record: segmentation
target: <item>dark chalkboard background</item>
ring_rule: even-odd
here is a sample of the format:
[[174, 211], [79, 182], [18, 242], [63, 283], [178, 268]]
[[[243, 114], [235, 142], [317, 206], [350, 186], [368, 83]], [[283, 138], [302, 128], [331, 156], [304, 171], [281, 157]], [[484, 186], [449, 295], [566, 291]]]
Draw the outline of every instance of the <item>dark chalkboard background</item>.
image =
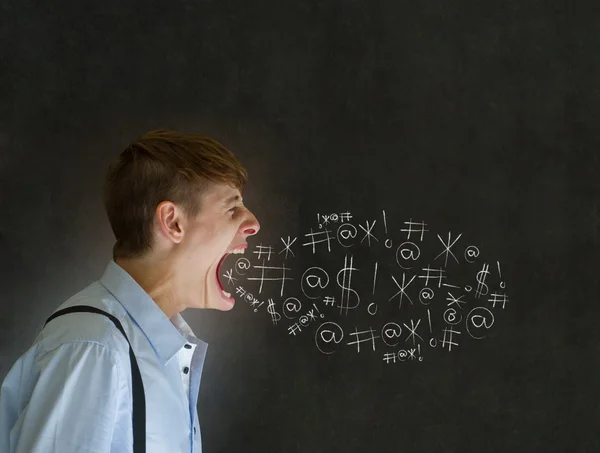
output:
[[[376, 351], [341, 345], [336, 353], [323, 356], [314, 345], [316, 322], [296, 336], [288, 334], [288, 319], [274, 326], [264, 304], [257, 313], [242, 299], [231, 313], [183, 312], [193, 329], [210, 344], [198, 405], [205, 452], [599, 452], [600, 346], [596, 332], [600, 291], [597, 275], [600, 233], [599, 189], [600, 161], [600, 13], [582, 3], [525, 1], [484, 2], [466, 1], [189, 1], [91, 2], [4, 1], [0, 2], [0, 264], [2, 288], [0, 322], [0, 377], [5, 375], [56, 306], [101, 275], [111, 255], [113, 239], [101, 203], [100, 190], [106, 165], [130, 140], [149, 129], [167, 128], [204, 133], [222, 141], [240, 157], [251, 174], [244, 198], [263, 226], [251, 243], [281, 247], [280, 237], [302, 237], [316, 226], [317, 214], [350, 211], [359, 221], [379, 219], [374, 231], [382, 238], [382, 210], [386, 210], [390, 236], [400, 239], [404, 220], [426, 221], [431, 230], [426, 237], [433, 258], [442, 247], [435, 235], [464, 234], [456, 246], [460, 265], [450, 259], [448, 267], [459, 280], [472, 282], [483, 261], [490, 263], [490, 282], [499, 260], [510, 298], [485, 339], [477, 341], [463, 336], [452, 350], [422, 346], [423, 362], [384, 363], [385, 346], [379, 338]], [[391, 287], [379, 296], [380, 317], [369, 316], [365, 303], [345, 317], [332, 307], [320, 307], [348, 333], [356, 327], [380, 329], [385, 321], [408, 322], [408, 313], [389, 300]], [[306, 267], [332, 262], [332, 288], [346, 253], [338, 244], [328, 258], [302, 250], [293, 264], [296, 279]], [[372, 262], [392, 253], [380, 245], [363, 252], [362, 285], [367, 296]], [[468, 266], [461, 252], [467, 244], [478, 245], [483, 260]], [[392, 257], [381, 279], [402, 276]], [[271, 286], [259, 296], [283, 303]], [[424, 318], [419, 330], [427, 343], [430, 337]], [[417, 300], [413, 309], [427, 313]], [[441, 310], [435, 319], [441, 330]]]

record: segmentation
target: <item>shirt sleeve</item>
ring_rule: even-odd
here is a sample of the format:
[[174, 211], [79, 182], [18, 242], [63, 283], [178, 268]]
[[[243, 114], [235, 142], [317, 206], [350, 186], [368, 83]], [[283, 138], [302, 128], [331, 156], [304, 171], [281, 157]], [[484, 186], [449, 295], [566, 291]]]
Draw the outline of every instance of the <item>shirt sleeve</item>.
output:
[[110, 453], [119, 392], [119, 366], [114, 353], [99, 343], [81, 341], [64, 344], [40, 357], [38, 361], [40, 374], [31, 394], [30, 400], [19, 417], [17, 425], [19, 432], [11, 450], [15, 453]]

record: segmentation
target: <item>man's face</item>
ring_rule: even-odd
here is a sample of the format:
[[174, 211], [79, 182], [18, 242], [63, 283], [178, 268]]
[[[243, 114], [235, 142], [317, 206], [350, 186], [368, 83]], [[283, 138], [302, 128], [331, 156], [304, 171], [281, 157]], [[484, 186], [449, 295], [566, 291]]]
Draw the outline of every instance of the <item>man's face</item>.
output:
[[196, 218], [189, 219], [184, 237], [180, 245], [183, 249], [178, 271], [176, 288], [184, 290], [186, 294], [181, 294], [187, 307], [202, 308], [212, 308], [226, 311], [233, 307], [235, 300], [225, 292], [220, 280], [220, 265], [229, 253], [242, 253], [247, 246], [247, 237], [256, 234], [260, 227], [256, 218], [243, 204], [239, 190], [225, 184], [211, 184], [202, 197], [200, 212]]

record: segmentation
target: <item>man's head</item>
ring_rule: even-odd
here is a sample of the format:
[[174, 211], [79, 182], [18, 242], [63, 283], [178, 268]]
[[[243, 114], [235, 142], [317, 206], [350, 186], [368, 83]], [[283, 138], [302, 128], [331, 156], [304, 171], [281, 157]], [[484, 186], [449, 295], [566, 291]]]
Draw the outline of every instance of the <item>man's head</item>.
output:
[[258, 221], [242, 203], [242, 192], [247, 180], [247, 172], [235, 156], [221, 144], [205, 136], [158, 129], [147, 133], [130, 144], [108, 168], [104, 189], [104, 202], [110, 224], [116, 239], [113, 249], [113, 259], [131, 274], [165, 311], [173, 314], [189, 307], [227, 310], [233, 307], [233, 298], [224, 294], [219, 278], [219, 266], [230, 251], [246, 247], [246, 238], [260, 229]]

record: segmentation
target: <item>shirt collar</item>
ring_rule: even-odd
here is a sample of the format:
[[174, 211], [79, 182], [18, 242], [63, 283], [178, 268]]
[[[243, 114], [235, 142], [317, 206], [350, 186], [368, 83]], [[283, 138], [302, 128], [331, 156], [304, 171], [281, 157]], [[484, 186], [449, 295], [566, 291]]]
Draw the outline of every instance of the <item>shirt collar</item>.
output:
[[189, 335], [200, 344], [205, 343], [197, 339], [190, 327], [179, 313], [173, 317], [173, 321], [169, 320], [165, 314], [136, 281], [124, 269], [111, 259], [102, 277], [100, 282], [121, 304], [138, 325], [164, 364], [171, 360], [187, 342], [186, 338], [179, 332], [178, 328]]

